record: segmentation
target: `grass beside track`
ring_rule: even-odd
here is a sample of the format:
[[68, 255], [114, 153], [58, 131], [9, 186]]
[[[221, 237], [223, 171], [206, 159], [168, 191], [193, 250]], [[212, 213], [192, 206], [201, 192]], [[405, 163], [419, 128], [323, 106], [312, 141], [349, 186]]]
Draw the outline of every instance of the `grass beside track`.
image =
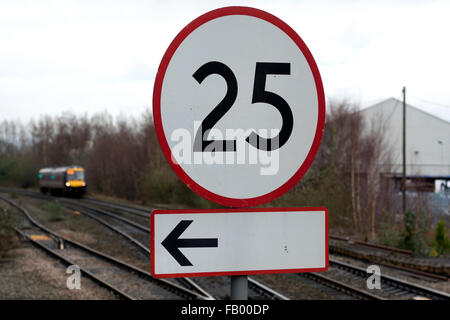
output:
[[20, 219], [15, 210], [11, 209], [6, 209], [0, 206], [0, 258], [4, 258], [8, 256], [9, 252], [14, 248], [14, 236], [15, 234], [14, 227], [17, 226], [20, 221]]

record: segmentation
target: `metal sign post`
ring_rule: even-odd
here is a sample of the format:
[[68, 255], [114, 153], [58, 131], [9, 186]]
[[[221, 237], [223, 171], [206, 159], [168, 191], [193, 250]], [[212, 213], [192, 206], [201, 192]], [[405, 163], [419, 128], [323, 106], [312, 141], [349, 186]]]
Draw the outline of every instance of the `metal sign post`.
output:
[[239, 275], [241, 276], [231, 276], [231, 300], [247, 300], [248, 298], [248, 276], [244, 275]]

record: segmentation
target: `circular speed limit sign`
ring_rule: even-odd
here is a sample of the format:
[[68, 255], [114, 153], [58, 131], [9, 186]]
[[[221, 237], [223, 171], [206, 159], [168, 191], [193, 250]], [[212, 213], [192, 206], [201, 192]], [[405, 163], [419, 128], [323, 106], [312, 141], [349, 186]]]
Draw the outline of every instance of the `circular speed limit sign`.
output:
[[325, 103], [322, 82], [317, 66], [308, 48], [296, 32], [285, 23], [271, 14], [257, 9], [245, 7], [227, 7], [208, 12], [194, 20], [179, 33], [170, 45], [163, 58], [156, 77], [153, 96], [153, 112], [155, 127], [162, 150], [175, 172], [188, 187], [209, 200], [228, 206], [238, 207], [253, 206], [268, 202], [280, 196], [296, 184], [309, 168], [320, 144], [325, 118]]

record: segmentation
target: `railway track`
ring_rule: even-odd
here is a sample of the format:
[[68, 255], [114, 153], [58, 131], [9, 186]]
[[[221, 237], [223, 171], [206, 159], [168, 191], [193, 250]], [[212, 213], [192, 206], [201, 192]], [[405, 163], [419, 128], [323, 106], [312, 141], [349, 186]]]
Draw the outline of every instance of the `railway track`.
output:
[[[148, 257], [150, 257], [150, 251], [149, 247], [150, 241], [150, 229], [132, 220], [126, 218], [117, 213], [112, 213], [106, 210], [96, 208], [91, 205], [81, 204], [77, 201], [73, 201], [64, 199], [58, 199], [58, 202], [69, 209], [78, 211], [91, 218], [122, 237], [134, 245]], [[249, 288], [254, 292], [256, 297], [274, 300], [289, 300], [287, 297], [250, 277], [248, 278]], [[176, 278], [176, 281], [185, 287], [210, 299], [214, 299], [214, 297], [190, 278]], [[23, 195], [45, 200], [53, 200], [53, 198], [37, 193], [25, 191], [20, 193]], [[140, 215], [136, 210], [129, 212], [135, 214], [141, 217], [147, 212], [147, 220], [151, 215], [145, 210], [141, 209]], [[116, 206], [113, 203], [112, 207], [115, 209], [128, 210], [130, 206]], [[101, 201], [102, 207], [108, 207], [106, 202]], [[95, 201], [89, 201], [90, 204], [97, 202]]]
[[385, 300], [383, 298], [355, 287], [336, 279], [334, 279], [321, 273], [299, 273], [298, 276], [306, 278], [325, 286], [326, 286], [343, 293], [351, 297], [364, 300]]
[[344, 243], [344, 246], [334, 244], [330, 241], [329, 246], [330, 252], [339, 256], [348, 257], [373, 264], [383, 265], [389, 268], [398, 270], [411, 275], [413, 277], [430, 281], [448, 281], [448, 272], [444, 272], [445, 268], [428, 267], [423, 265], [414, 263], [413, 253], [411, 251], [372, 244], [364, 242], [352, 240], [340, 237], [330, 236], [330, 240], [336, 240]]
[[[79, 204], [73, 201], [59, 200], [59, 202], [68, 208], [81, 211], [84, 214], [121, 236], [134, 245], [144, 254], [146, 258], [150, 259], [151, 252], [149, 247], [150, 241], [150, 229], [118, 215], [102, 210]], [[213, 296], [200, 286], [193, 280], [189, 278], [177, 278], [173, 281], [176, 281], [182, 285], [207, 297], [212, 300]]]
[[[444, 293], [423, 287], [409, 282], [384, 275], [382, 278], [382, 291], [375, 290], [367, 291], [366, 282], [368, 275], [364, 269], [334, 260], [330, 260], [330, 272], [309, 274], [300, 274], [303, 276], [343, 292], [351, 296], [366, 299], [409, 299], [419, 296], [431, 299], [449, 299], [449, 295]], [[149, 228], [130, 219], [125, 217], [122, 213], [127, 212], [128, 214], [147, 219], [150, 215], [148, 210], [115, 203], [86, 199], [87, 201], [78, 202], [63, 200], [69, 202], [65, 204], [75, 210], [82, 210], [84, 213], [93, 214], [98, 221], [102, 220], [105, 225], [110, 228], [120, 229], [124, 227], [138, 229], [148, 237], [150, 233]], [[263, 297], [269, 299], [287, 299], [286, 297], [267, 287], [261, 284], [249, 277], [249, 288]], [[420, 274], [425, 278], [437, 280], [447, 280], [437, 275], [429, 274], [406, 268], [398, 268], [408, 273]], [[25, 196], [42, 197], [41, 195], [33, 192], [26, 192]], [[185, 282], [181, 284], [194, 291], [198, 291], [190, 284]], [[149, 256], [150, 250], [147, 248], [142, 250]], [[124, 237], [130, 237], [124, 231]], [[53, 198], [45, 197], [46, 201]], [[338, 274], [338, 277], [334, 277], [333, 273]], [[115, 221], [115, 226], [112, 226], [112, 221]], [[140, 241], [135, 240], [144, 247]], [[108, 222], [104, 221], [107, 216]], [[90, 204], [86, 206], [86, 202]]]
[[151, 209], [147, 209], [141, 208], [134, 206], [129, 205], [115, 202], [114, 203], [96, 199], [89, 198], [85, 198], [81, 200], [84, 202], [87, 202], [95, 205], [100, 206], [111, 209], [120, 209], [124, 210], [129, 213], [133, 214], [140, 217], [148, 218], [150, 217]]
[[337, 236], [333, 235], [329, 235], [329, 238], [332, 239], [342, 241], [353, 244], [358, 245], [363, 247], [367, 247], [385, 251], [389, 253], [396, 253], [405, 255], [410, 256], [414, 256], [414, 255], [413, 251], [409, 250], [402, 249], [384, 246], [362, 241], [355, 240], [347, 238]]
[[326, 273], [304, 274], [299, 275], [315, 280], [333, 288], [349, 294], [355, 297], [366, 299], [384, 300], [389, 299], [403, 299], [405, 300], [419, 298], [425, 298], [433, 300], [450, 300], [450, 295], [446, 293], [429, 288], [407, 281], [390, 276], [384, 275], [380, 275], [380, 279], [381, 289], [367, 289], [367, 285], [368, 273], [365, 269], [342, 262], [330, 259], [329, 264], [329, 269]]
[[[137, 224], [133, 221], [122, 217], [116, 214], [111, 213], [107, 211], [97, 209], [78, 204], [74, 204], [71, 202], [65, 205], [70, 208], [77, 209], [92, 210], [105, 215], [120, 222], [136, 228], [145, 233], [149, 237], [150, 233], [150, 229], [139, 224]], [[289, 300], [287, 297], [250, 277], [248, 278], [249, 288], [260, 296], [266, 299], [281, 300]], [[199, 286], [194, 283], [192, 279], [186, 278], [182, 278], [178, 280], [189, 287], [194, 290], [202, 290]], [[144, 245], [135, 239], [131, 241], [136, 242], [140, 248]], [[105, 225], [104, 220], [100, 222], [109, 228], [111, 228], [111, 225], [107, 223]], [[150, 251], [147, 247], [143, 250], [150, 255]], [[128, 210], [129, 206], [125, 206], [119, 209]], [[150, 243], [150, 237], [144, 242], [146, 243]], [[125, 234], [124, 237], [128, 238], [129, 236]], [[102, 206], [106, 203], [102, 201]], [[147, 218], [151, 217], [148, 214]], [[114, 206], [115, 210], [118, 208]], [[202, 294], [209, 294], [205, 292]], [[119, 232], [123, 232], [119, 230]]]
[[[79, 204], [78, 202], [62, 199], [58, 199], [58, 202], [67, 208], [78, 211], [122, 237], [133, 245], [144, 254], [144, 257], [150, 259], [150, 250], [145, 243], [150, 243], [150, 237], [149, 239], [150, 230], [147, 228], [123, 217], [100, 210]], [[174, 280], [172, 279], [166, 281], [171, 282], [175, 281], [188, 289], [198, 293], [208, 299], [212, 300], [215, 298], [205, 290], [196, 284], [192, 279], [186, 278], [178, 278]], [[44, 200], [55, 200], [51, 197], [31, 192], [20, 193], [27, 196]]]
[[123, 299], [191, 299], [208, 300], [210, 298], [188, 289], [184, 287], [170, 282], [164, 279], [155, 279], [149, 273], [119, 260], [115, 258], [104, 254], [75, 241], [62, 237], [39, 223], [29, 214], [27, 210], [8, 199], [0, 196], [0, 199], [14, 207], [25, 216], [28, 225], [15, 230], [21, 237], [28, 240], [34, 245], [53, 257], [68, 265], [78, 265], [81, 272], [102, 286], [113, 292]]
[[[356, 286], [351, 286], [344, 282], [337, 280], [318, 274], [310, 274], [306, 276], [323, 284], [332, 284], [332, 287], [352, 296], [367, 299], [390, 299], [394, 298], [405, 299], [411, 299], [417, 296], [421, 296], [432, 299], [449, 299], [446, 295], [423, 287], [387, 276], [382, 277], [383, 295], [377, 295], [369, 292]], [[368, 275], [364, 269], [341, 263], [337, 261], [330, 261], [330, 266], [346, 271], [352, 275], [351, 283], [356, 281], [354, 275], [358, 275], [358, 281], [363, 283], [364, 287]], [[266, 298], [273, 299], [287, 299], [287, 298], [255, 281], [255, 280], [249, 277], [249, 288], [260, 294]], [[118, 206], [123, 210], [126, 210], [126, 208]]]
[[[444, 275], [420, 270], [416, 268], [403, 266], [391, 263], [387, 261], [381, 261], [380, 259], [376, 261], [371, 261], [366, 259], [365, 261], [369, 263], [374, 263], [385, 266], [389, 268], [398, 270], [413, 278], [416, 278], [428, 281], [447, 281], [448, 277]], [[403, 255], [407, 257], [411, 257], [414, 255], [412, 251], [384, 246], [346, 238], [330, 235], [330, 239], [341, 241], [364, 248], [368, 248], [389, 254], [394, 254]], [[99, 206], [116, 210], [116, 212], [123, 212], [129, 210], [128, 214], [133, 214], [142, 217], [149, 217], [149, 213], [150, 209], [145, 209], [125, 204], [106, 202], [102, 200], [92, 199], [88, 198], [83, 200]], [[333, 251], [334, 247], [331, 243], [330, 246], [330, 250]], [[345, 257], [346, 255], [338, 252]]]
[[79, 212], [92, 219], [121, 236], [134, 245], [148, 258], [150, 258], [150, 250], [148, 245], [150, 242], [150, 229], [120, 216], [101, 210], [79, 204], [72, 201], [62, 200], [61, 199], [57, 201], [67, 208]]
[[[375, 294], [335, 279], [316, 273], [304, 275], [311, 279], [339, 290], [354, 297], [366, 299], [380, 299], [399, 298], [404, 299], [413, 298], [417, 295], [432, 299], [448, 299], [448, 295], [402, 280], [387, 276], [382, 276], [383, 295], [379, 296]], [[343, 270], [352, 275], [358, 275], [358, 281], [363, 282], [363, 289], [366, 285], [366, 282], [368, 276], [366, 270], [336, 261], [331, 260], [329, 266]], [[394, 266], [389, 266], [412, 274], [419, 275], [428, 279], [439, 280], [447, 280], [444, 277], [411, 269]], [[103, 201], [89, 200], [92, 203], [97, 203], [102, 206], [120, 210], [127, 210], [131, 206], [118, 204], [110, 204]], [[253, 285], [254, 279], [249, 278], [249, 287], [267, 297], [272, 298], [265, 290], [260, 290], [259, 284]], [[391, 252], [397, 249], [391, 248], [374, 245], [370, 245], [370, 247]], [[134, 208], [131, 213], [140, 215], [141, 216], [146, 214], [146, 210]], [[410, 255], [410, 251], [398, 249], [398, 253]], [[356, 278], [353, 276], [350, 282], [355, 282]], [[361, 243], [361, 245], [366, 245], [366, 243]]]
[[250, 289], [260, 294], [260, 295], [272, 300], [290, 300], [289, 298], [272, 289], [251, 277], [248, 277], [248, 285]]

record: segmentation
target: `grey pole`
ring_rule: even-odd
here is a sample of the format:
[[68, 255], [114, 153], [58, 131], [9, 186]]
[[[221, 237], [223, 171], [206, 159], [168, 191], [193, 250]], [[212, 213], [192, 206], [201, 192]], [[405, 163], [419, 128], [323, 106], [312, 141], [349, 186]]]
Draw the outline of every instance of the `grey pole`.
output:
[[405, 214], [407, 206], [406, 199], [406, 87], [403, 87], [403, 91], [402, 89], [403, 95], [403, 136], [402, 155], [403, 153], [402, 160], [402, 192], [402, 206], [403, 214]]
[[231, 300], [248, 300], [248, 277], [245, 275], [241, 276], [231, 276]]

